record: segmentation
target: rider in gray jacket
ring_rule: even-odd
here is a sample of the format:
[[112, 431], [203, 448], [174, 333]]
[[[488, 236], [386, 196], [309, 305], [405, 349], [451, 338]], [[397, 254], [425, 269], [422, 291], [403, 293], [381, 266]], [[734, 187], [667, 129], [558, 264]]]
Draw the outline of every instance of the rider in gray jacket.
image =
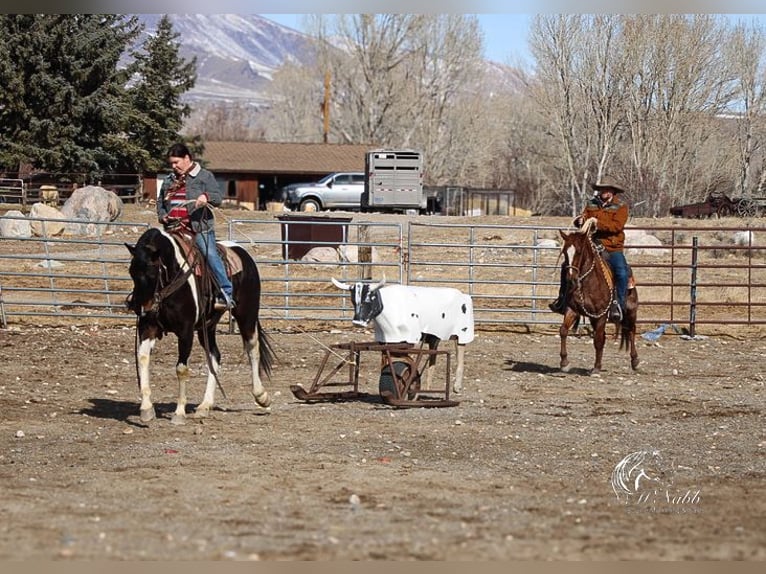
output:
[[209, 206], [220, 207], [223, 198], [220, 188], [213, 174], [193, 160], [187, 145], [176, 143], [168, 151], [168, 159], [173, 171], [164, 180], [158, 192], [157, 201], [158, 220], [167, 227], [179, 225], [193, 233], [196, 244], [206, 258], [209, 267], [220, 290], [220, 294], [215, 304], [217, 309], [229, 309], [234, 306], [233, 288], [217, 249], [214, 226], [215, 222], [213, 213]]

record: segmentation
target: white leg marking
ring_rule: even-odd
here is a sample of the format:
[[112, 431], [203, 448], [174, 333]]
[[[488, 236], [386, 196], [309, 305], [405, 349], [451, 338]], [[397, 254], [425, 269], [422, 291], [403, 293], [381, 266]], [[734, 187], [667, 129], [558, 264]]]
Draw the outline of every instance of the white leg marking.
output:
[[220, 374], [220, 367], [219, 363], [215, 361], [214, 357], [210, 356], [210, 362], [213, 366], [214, 371], [209, 371], [208, 374], [204, 396], [202, 401], [195, 411], [195, 417], [200, 418], [208, 416], [209, 412], [213, 407], [215, 403], [216, 379], [216, 375]]
[[140, 417], [143, 422], [147, 422], [155, 418], [155, 412], [151, 401], [150, 372], [149, 368], [150, 364], [151, 354], [157, 339], [146, 339], [140, 343], [137, 353], [137, 360], [139, 376], [139, 382], [141, 398], [140, 413]]
[[176, 366], [176, 372], [179, 388], [178, 398], [176, 408], [171, 421], [174, 424], [185, 424], [186, 414], [186, 408], [187, 398], [186, 389], [190, 374], [188, 365], [179, 362]]
[[271, 406], [271, 397], [261, 381], [259, 367], [260, 350], [258, 338], [258, 331], [256, 327], [253, 337], [245, 343], [245, 351], [247, 355], [251, 369], [252, 389], [253, 396], [258, 405], [265, 408]]

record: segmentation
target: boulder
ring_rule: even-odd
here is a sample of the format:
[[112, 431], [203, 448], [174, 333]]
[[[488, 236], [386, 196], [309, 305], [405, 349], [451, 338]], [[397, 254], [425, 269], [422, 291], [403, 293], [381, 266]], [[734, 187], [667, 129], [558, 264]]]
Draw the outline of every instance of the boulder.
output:
[[301, 259], [301, 261], [323, 263], [339, 263], [339, 254], [336, 248], [324, 246], [317, 246], [310, 249]]
[[749, 230], [742, 230], [734, 233], [732, 239], [732, 243], [737, 246], [746, 247], [756, 246], [755, 236], [754, 232]]
[[17, 210], [9, 210], [4, 216], [0, 217], [0, 237], [13, 238], [26, 238], [31, 237], [32, 233], [30, 222], [27, 220], [22, 212]]
[[555, 239], [541, 238], [535, 241], [535, 246], [544, 248], [548, 248], [557, 249], [560, 247], [558, 242]]
[[626, 256], [633, 255], [643, 254], [659, 256], [665, 256], [669, 253], [667, 249], [658, 249], [663, 245], [660, 239], [653, 235], [649, 235], [643, 230], [625, 228], [625, 250]]
[[115, 220], [122, 214], [123, 203], [120, 197], [113, 192], [98, 186], [89, 185], [75, 190], [65, 203], [61, 211], [67, 219], [75, 219], [90, 223], [75, 223], [71, 222], [66, 224], [66, 233], [73, 235], [98, 235], [100, 227], [103, 231], [104, 226], [95, 225], [91, 222], [110, 222]]
[[52, 237], [62, 235], [65, 229], [65, 222], [61, 220], [66, 218], [57, 208], [46, 205], [43, 203], [36, 203], [31, 206], [29, 216], [31, 229], [33, 236], [44, 237]]

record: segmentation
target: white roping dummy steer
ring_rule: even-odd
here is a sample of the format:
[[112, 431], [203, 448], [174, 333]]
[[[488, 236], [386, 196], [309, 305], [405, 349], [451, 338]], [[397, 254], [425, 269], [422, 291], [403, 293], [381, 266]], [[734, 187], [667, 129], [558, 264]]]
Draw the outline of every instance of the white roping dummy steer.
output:
[[[353, 324], [365, 327], [373, 323], [376, 343], [398, 343], [405, 342], [413, 344], [426, 342], [430, 349], [436, 349], [440, 340], [456, 340], [457, 367], [453, 389], [455, 393], [461, 393], [464, 368], [465, 345], [474, 339], [474, 323], [472, 298], [456, 288], [385, 285], [385, 277], [380, 282], [372, 284], [360, 282], [348, 284], [332, 278], [332, 283], [340, 289], [350, 291], [354, 309]], [[426, 380], [429, 385], [436, 357], [430, 357]]]

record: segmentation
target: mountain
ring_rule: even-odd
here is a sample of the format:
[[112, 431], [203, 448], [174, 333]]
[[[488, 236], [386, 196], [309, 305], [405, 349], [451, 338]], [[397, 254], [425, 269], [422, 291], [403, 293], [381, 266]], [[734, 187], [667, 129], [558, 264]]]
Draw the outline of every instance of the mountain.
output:
[[[185, 95], [186, 101], [197, 103], [244, 102], [260, 106], [269, 103], [263, 92], [270, 82], [274, 71], [286, 61], [311, 62], [313, 51], [310, 37], [295, 30], [283, 26], [256, 14], [169, 14], [180, 44], [179, 53], [185, 59], [197, 58], [197, 85]], [[145, 26], [143, 35], [155, 33], [161, 14], [138, 14], [138, 18]], [[142, 44], [146, 36], [141, 36], [138, 41]]]
[[[184, 99], [200, 111], [213, 104], [230, 103], [244, 103], [263, 108], [269, 105], [269, 99], [265, 90], [271, 81], [274, 71], [289, 60], [307, 64], [313, 62], [314, 50], [311, 38], [307, 35], [279, 24], [257, 14], [169, 14], [174, 30], [179, 34], [180, 54], [187, 59], [197, 57], [197, 85], [184, 95]], [[485, 66], [488, 83], [483, 87], [491, 92], [519, 89], [518, 71], [499, 63], [486, 61]], [[156, 31], [161, 14], [138, 14], [139, 20], [145, 24], [145, 29], [138, 42], [143, 43], [147, 35]]]

